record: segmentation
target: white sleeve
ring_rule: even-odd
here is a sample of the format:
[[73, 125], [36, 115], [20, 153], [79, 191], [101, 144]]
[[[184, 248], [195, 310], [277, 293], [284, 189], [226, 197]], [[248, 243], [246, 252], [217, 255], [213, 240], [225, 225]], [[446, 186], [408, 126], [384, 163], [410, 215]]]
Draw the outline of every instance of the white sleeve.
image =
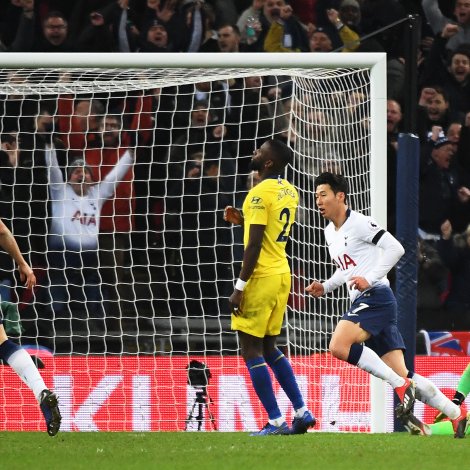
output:
[[123, 179], [125, 175], [130, 168], [133, 164], [134, 160], [133, 156], [129, 150], [127, 150], [120, 159], [116, 165], [111, 172], [106, 175], [105, 179], [101, 181], [98, 185], [98, 198], [99, 204], [103, 205], [105, 201], [111, 197], [114, 193], [117, 186]]
[[372, 271], [365, 276], [364, 276], [370, 285], [372, 285], [377, 281], [383, 278], [396, 264], [405, 252], [403, 247], [399, 241], [388, 232], [384, 232], [376, 244], [381, 249], [382, 253], [377, 263]]
[[45, 149], [45, 154], [46, 164], [48, 165], [49, 173], [49, 182], [51, 191], [55, 191], [62, 190], [64, 186], [64, 181], [62, 172], [59, 167], [55, 147]]
[[440, 33], [446, 24], [450, 22], [450, 20], [444, 16], [439, 8], [438, 0], [422, 0], [422, 7], [426, 18], [431, 27], [434, 34]]
[[334, 290], [340, 286], [345, 283], [346, 280], [341, 270], [338, 268], [332, 276], [322, 284], [324, 289], [325, 294], [330, 292]]

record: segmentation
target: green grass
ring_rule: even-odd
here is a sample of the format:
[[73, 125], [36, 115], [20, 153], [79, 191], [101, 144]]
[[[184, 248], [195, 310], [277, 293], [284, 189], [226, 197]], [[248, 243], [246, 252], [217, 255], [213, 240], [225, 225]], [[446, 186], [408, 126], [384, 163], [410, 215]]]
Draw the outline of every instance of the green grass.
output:
[[0, 436], [0, 468], [9, 470], [16, 469], [79, 469], [102, 470], [110, 469], [207, 470], [217, 469], [256, 470], [338, 469], [359, 470], [435, 470], [464, 470], [470, 466], [470, 439], [457, 440], [449, 436], [415, 437], [402, 433], [376, 435], [356, 434], [311, 433], [300, 436], [273, 436], [261, 438], [250, 437], [245, 433], [102, 433], [61, 433], [53, 439], [42, 433], [12, 433], [2, 432]]

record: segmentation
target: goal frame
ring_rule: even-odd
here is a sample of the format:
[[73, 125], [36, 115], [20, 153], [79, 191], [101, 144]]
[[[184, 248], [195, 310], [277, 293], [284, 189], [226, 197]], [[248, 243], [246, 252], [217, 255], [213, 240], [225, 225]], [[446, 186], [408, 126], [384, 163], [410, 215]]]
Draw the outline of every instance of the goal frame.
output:
[[[0, 53], [2, 68], [6, 69], [25, 68], [113, 68], [117, 69], [136, 68], [153, 68], [157, 69], [174, 68], [229, 68], [236, 69], [259, 68], [331, 68], [342, 68], [353, 67], [370, 69], [370, 184], [371, 216], [385, 228], [387, 224], [386, 197], [386, 181], [387, 177], [386, 162], [387, 155], [386, 148], [386, 53], [206, 53], [180, 53], [160, 54], [142, 53], [138, 54], [128, 53], [107, 54], [103, 53], [88, 54], [84, 53]], [[371, 418], [370, 429], [372, 433], [385, 432], [385, 400], [386, 394], [384, 382], [371, 376], [370, 387]]]

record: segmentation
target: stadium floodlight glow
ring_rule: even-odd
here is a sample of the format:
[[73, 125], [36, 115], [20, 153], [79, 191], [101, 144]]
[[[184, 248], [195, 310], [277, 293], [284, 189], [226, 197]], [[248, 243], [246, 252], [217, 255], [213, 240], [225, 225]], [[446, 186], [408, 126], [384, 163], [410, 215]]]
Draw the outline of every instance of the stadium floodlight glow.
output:
[[[392, 397], [391, 388], [327, 354], [327, 345], [334, 327], [349, 303], [347, 293], [341, 289], [323, 299], [305, 298], [304, 287], [314, 278], [325, 279], [332, 270], [321, 229], [324, 223], [314, 206], [313, 185], [315, 176], [326, 169], [338, 169], [349, 178], [351, 208], [374, 217], [382, 226], [386, 226], [386, 55], [381, 53], [143, 54], [88, 54], [2, 53], [0, 75], [0, 134], [17, 130], [25, 146], [28, 141], [35, 156], [43, 150], [46, 132], [38, 130], [36, 117], [47, 110], [53, 116], [55, 135], [71, 146], [60, 155], [64, 168], [71, 156], [103, 158], [107, 150], [106, 138], [114, 131], [101, 126], [112, 115], [119, 128], [118, 145], [135, 147], [133, 237], [119, 229], [109, 232], [107, 245], [100, 246], [101, 287], [108, 319], [105, 331], [93, 330], [93, 312], [85, 310], [84, 330], [74, 330], [73, 318], [60, 318], [47, 295], [47, 272], [22, 324], [27, 330], [21, 341], [47, 346], [57, 355], [81, 357], [77, 364], [89, 364], [90, 369], [81, 369], [76, 394], [66, 390], [71, 381], [49, 361], [53, 378], [68, 398], [86, 395], [93, 386], [93, 397], [122, 387], [124, 403], [128, 400], [131, 419], [124, 414], [121, 418], [141, 425], [141, 429], [182, 430], [191, 400], [185, 378], [187, 364], [194, 359], [210, 366], [218, 428], [224, 430], [259, 430], [261, 410], [256, 399], [244, 406], [254, 393], [247, 385], [245, 368], [239, 357], [236, 336], [230, 329], [230, 316], [226, 301], [238, 273], [242, 244], [240, 232], [221, 221], [224, 203], [238, 204], [248, 182], [246, 164], [256, 144], [274, 136], [286, 140], [294, 152], [294, 162], [287, 175], [300, 192], [300, 206], [288, 251], [294, 280], [282, 338], [304, 393], [323, 430], [383, 432], [393, 430], [393, 406], [385, 406], [386, 397]], [[209, 108], [205, 122], [191, 126], [191, 115], [203, 102]], [[80, 430], [100, 428], [96, 423], [79, 426], [81, 416], [91, 417], [84, 412], [70, 418]], [[120, 379], [130, 372], [123, 364], [132, 364], [132, 387]], [[159, 407], [149, 420], [141, 417], [152, 406]], [[92, 101], [101, 105], [77, 108], [77, 103]], [[149, 356], [162, 366], [149, 369]], [[108, 428], [115, 426], [110, 410]], [[364, 383], [370, 384], [368, 393], [364, 395]], [[118, 281], [109, 281], [110, 270]], [[194, 174], [204, 177], [196, 184]], [[103, 363], [96, 356], [104, 353]]]

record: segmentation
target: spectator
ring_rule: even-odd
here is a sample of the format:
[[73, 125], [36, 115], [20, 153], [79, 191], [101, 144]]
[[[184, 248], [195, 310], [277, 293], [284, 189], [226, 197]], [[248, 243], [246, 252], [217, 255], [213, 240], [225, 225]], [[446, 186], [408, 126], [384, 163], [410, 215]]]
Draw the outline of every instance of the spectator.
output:
[[341, 4], [340, 12], [334, 9], [328, 9], [327, 12], [328, 19], [337, 31], [344, 47], [342, 49], [343, 52], [354, 52], [359, 46], [359, 34], [352, 28], [356, 26], [356, 17], [358, 16], [359, 6], [355, 0], [344, 0]]
[[206, 159], [221, 159], [220, 167], [222, 175], [221, 179], [225, 188], [231, 188], [232, 180], [235, 173], [233, 159], [225, 139], [227, 132], [227, 127], [214, 121], [207, 101], [202, 100], [195, 103], [194, 108], [191, 113], [191, 123], [189, 128], [182, 134], [174, 140], [170, 153], [169, 162], [169, 174], [170, 178], [180, 181], [184, 174], [183, 170], [186, 162], [189, 156], [198, 152], [202, 152]]
[[[135, 203], [133, 183], [133, 168], [130, 168], [120, 179], [115, 191], [114, 198], [110, 199], [104, 203], [101, 212], [99, 231], [99, 248], [100, 274], [106, 290], [106, 299], [113, 317], [118, 316], [119, 310], [118, 300], [122, 297], [119, 293], [119, 287], [124, 284], [125, 269], [130, 263], [129, 257], [130, 245], [130, 236], [133, 226], [133, 215], [135, 211]], [[129, 152], [125, 146], [128, 140], [127, 135], [122, 133], [122, 115], [112, 114], [105, 115], [102, 141], [104, 146], [100, 148], [86, 149], [85, 154], [86, 165], [92, 170], [92, 180], [98, 182], [104, 180], [108, 174], [112, 171], [125, 153]]]
[[446, 322], [449, 328], [456, 330], [470, 331], [470, 325], [470, 224], [462, 235], [457, 235], [453, 236], [453, 227], [448, 219], [441, 225], [441, 237], [437, 245], [440, 256], [444, 263], [450, 272], [450, 277], [449, 290], [445, 300], [445, 308]]
[[[104, 313], [102, 307], [102, 298], [100, 278], [98, 270], [98, 233], [102, 208], [107, 199], [113, 196], [117, 186], [129, 169], [133, 162], [133, 155], [128, 151], [124, 154], [114, 168], [101, 182], [95, 183], [90, 169], [82, 159], [75, 159], [68, 168], [66, 183], [58, 164], [56, 152], [54, 148], [46, 150], [46, 160], [49, 166], [49, 185], [52, 203], [52, 216], [51, 227], [48, 239], [48, 253], [50, 272], [50, 294], [56, 319], [80, 320], [81, 326], [89, 327], [91, 332], [99, 334], [103, 332], [104, 324]], [[93, 319], [93, 324], [87, 323]]]
[[449, 105], [451, 110], [463, 113], [467, 111], [470, 107], [470, 46], [461, 46], [455, 50], [450, 55], [450, 59], [447, 58], [443, 42], [441, 38], [437, 37], [434, 42], [430, 53], [425, 62], [425, 67], [421, 79], [422, 86], [432, 86], [437, 85], [443, 88], [446, 92], [449, 98]]
[[322, 27], [319, 27], [314, 30], [311, 35], [309, 40], [310, 48], [310, 52], [333, 52], [333, 40], [330, 36], [327, 29]]
[[142, 38], [141, 45], [139, 49], [140, 52], [170, 52], [174, 49], [171, 43], [169, 43], [168, 33], [166, 29], [165, 25], [157, 20], [154, 20], [150, 25], [148, 29], [143, 31], [144, 38]]
[[[242, 12], [239, 17], [237, 23], [240, 32], [241, 38], [241, 42], [244, 44], [251, 43], [251, 34], [253, 33], [257, 34], [260, 32], [261, 28], [259, 21], [260, 16], [262, 12], [265, 0], [252, 0], [251, 6]], [[247, 22], [249, 18], [252, 24], [255, 19], [257, 26], [258, 30], [250, 32], [250, 38], [247, 37]], [[246, 40], [250, 39], [250, 41]]]
[[235, 25], [226, 24], [221, 26], [218, 31], [218, 45], [220, 52], [241, 52], [243, 47], [240, 42], [240, 32], [237, 26]]
[[461, 175], [457, 169], [451, 166], [453, 154], [453, 146], [442, 133], [442, 129], [436, 126], [433, 130], [428, 144], [424, 147], [421, 165], [420, 176], [419, 199], [419, 233], [421, 238], [427, 240], [438, 240], [440, 236], [442, 223], [447, 219], [456, 224], [460, 221], [461, 214], [468, 210], [468, 202], [470, 198], [470, 191], [462, 184]]
[[58, 101], [58, 129], [59, 127], [58, 137], [63, 143], [66, 149], [69, 150], [71, 155], [76, 156], [82, 155], [83, 149], [96, 146], [97, 138], [102, 126], [104, 111], [104, 107], [101, 101], [94, 99], [78, 98], [73, 100], [70, 96], [62, 95]]
[[256, 41], [251, 46], [251, 50], [261, 52], [291, 52], [289, 51], [305, 52], [309, 51], [309, 46], [307, 33], [301, 24], [293, 15], [292, 7], [283, 0], [266, 0], [261, 14], [259, 20], [261, 27], [259, 33], [256, 37]]
[[185, 175], [181, 185], [174, 184], [166, 200], [166, 224], [168, 237], [167, 241], [169, 265], [174, 263], [176, 269], [169, 285], [172, 314], [193, 316], [216, 315], [221, 311], [225, 311], [228, 307], [221, 308], [218, 304], [223, 292], [227, 293], [231, 286], [232, 272], [229, 266], [231, 257], [230, 244], [230, 230], [223, 221], [221, 208], [230, 201], [220, 189], [220, 171], [218, 159], [208, 160], [201, 151], [189, 155], [185, 165]]
[[429, 134], [434, 126], [441, 127], [445, 133], [446, 132], [450, 123], [454, 121], [460, 121], [459, 114], [452, 111], [449, 106], [449, 101], [447, 93], [442, 87], [435, 86], [430, 87], [434, 92], [427, 102], [427, 104], [423, 107], [418, 108], [417, 128], [421, 143], [424, 145], [427, 141]]
[[57, 11], [53, 11], [47, 14], [42, 23], [42, 38], [35, 38], [34, 15], [34, 11], [29, 11], [24, 9], [15, 39], [11, 47], [12, 52], [71, 52], [76, 49], [68, 39], [68, 23], [63, 13]]
[[427, 19], [435, 35], [441, 34], [442, 38], [447, 40], [446, 48], [450, 50], [454, 50], [463, 43], [470, 43], [470, 8], [467, 0], [455, 0], [454, 15], [457, 21], [457, 24], [444, 16], [439, 8], [438, 0], [423, 0], [423, 9]]

